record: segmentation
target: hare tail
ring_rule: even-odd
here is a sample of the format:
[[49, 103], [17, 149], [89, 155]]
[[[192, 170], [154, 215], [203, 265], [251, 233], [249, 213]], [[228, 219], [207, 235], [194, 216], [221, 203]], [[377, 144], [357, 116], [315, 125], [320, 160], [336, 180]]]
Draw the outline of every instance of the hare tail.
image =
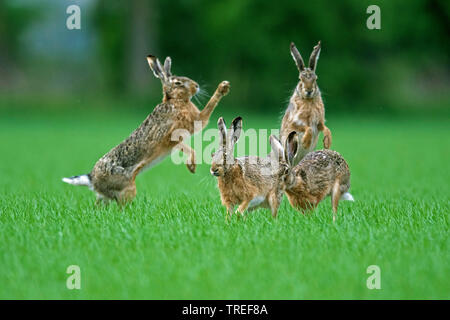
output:
[[85, 174], [85, 175], [74, 176], [67, 178], [63, 178], [62, 181], [66, 183], [74, 185], [87, 186], [91, 188], [92, 186], [91, 178], [89, 174]]
[[347, 192], [343, 194], [340, 199], [342, 200], [353, 201], [354, 201], [354, 199], [352, 195], [348, 192]]

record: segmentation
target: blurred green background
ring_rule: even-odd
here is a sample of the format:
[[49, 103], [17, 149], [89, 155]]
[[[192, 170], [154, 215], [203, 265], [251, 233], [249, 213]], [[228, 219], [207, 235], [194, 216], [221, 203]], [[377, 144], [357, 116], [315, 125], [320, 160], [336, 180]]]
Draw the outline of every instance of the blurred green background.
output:
[[[294, 41], [306, 61], [317, 41], [322, 40], [322, 51], [318, 66], [319, 85], [324, 98], [327, 114], [344, 112], [401, 114], [416, 113], [449, 114], [450, 96], [448, 88], [450, 83], [449, 26], [450, 2], [443, 0], [379, 1], [301, 1], [279, 0], [275, 2], [247, 0], [213, 1], [200, 0], [146, 1], [108, 1], [104, 0], [60, 1], [5, 0], [0, 3], [0, 96], [4, 103], [6, 98], [21, 99], [27, 96], [40, 101], [57, 108], [61, 100], [77, 102], [80, 106], [101, 107], [102, 103], [91, 103], [87, 101], [106, 99], [110, 107], [117, 101], [132, 101], [131, 108], [143, 108], [150, 110], [161, 98], [160, 84], [150, 72], [145, 57], [150, 53], [163, 58], [169, 55], [173, 58], [173, 73], [195, 79], [211, 95], [220, 81], [224, 79], [231, 81], [232, 89], [225, 108], [238, 111], [282, 113], [299, 75], [289, 52], [289, 42]], [[67, 30], [66, 25], [66, 7], [75, 3], [81, 7], [81, 30]], [[367, 7], [376, 3], [381, 9], [381, 30], [370, 30], [366, 27]], [[9, 100], [2, 107], [13, 103]]]

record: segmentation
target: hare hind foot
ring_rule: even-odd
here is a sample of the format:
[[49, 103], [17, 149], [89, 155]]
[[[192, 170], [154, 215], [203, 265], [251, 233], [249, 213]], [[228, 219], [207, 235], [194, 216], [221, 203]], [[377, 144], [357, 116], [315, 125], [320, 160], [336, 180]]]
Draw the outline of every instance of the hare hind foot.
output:
[[120, 205], [124, 205], [131, 202], [136, 196], [136, 187], [135, 183], [133, 183], [119, 192], [118, 197], [117, 195], [116, 200]]
[[312, 129], [309, 127], [308, 127], [305, 132], [302, 138], [301, 142], [302, 146], [304, 149], [308, 149], [311, 145], [312, 141]]
[[341, 197], [340, 183], [338, 180], [334, 183], [333, 187], [331, 197], [333, 212], [333, 222], [335, 222], [337, 217], [337, 212], [339, 201]]

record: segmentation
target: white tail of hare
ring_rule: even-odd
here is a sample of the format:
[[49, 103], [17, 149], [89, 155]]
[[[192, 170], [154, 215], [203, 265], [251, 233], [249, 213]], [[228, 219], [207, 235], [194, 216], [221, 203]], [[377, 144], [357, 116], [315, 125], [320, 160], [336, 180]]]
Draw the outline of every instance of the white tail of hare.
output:
[[325, 110], [320, 91], [317, 84], [316, 68], [321, 48], [320, 41], [314, 48], [309, 60], [309, 66], [306, 67], [299, 52], [293, 43], [291, 43], [291, 54], [296, 64], [299, 71], [299, 81], [291, 98], [288, 107], [282, 120], [281, 131], [280, 136], [283, 143], [291, 131], [297, 131], [301, 137], [301, 143], [296, 157], [293, 163], [298, 163], [307, 153], [312, 151], [316, 148], [319, 132], [323, 131], [324, 136], [323, 143], [325, 149], [329, 149], [331, 145], [332, 139], [331, 132], [325, 125]]
[[[210, 170], [211, 174], [218, 178], [218, 186], [220, 191], [222, 203], [227, 209], [227, 218], [232, 216], [235, 205], [239, 205], [237, 211], [242, 215], [246, 209], [252, 210], [261, 207], [271, 209], [272, 216], [276, 217], [283, 193], [280, 186], [280, 179], [281, 175], [287, 168], [281, 168], [279, 159], [273, 159], [276, 157], [282, 158], [283, 156], [281, 143], [271, 135], [270, 141], [272, 148], [275, 152], [271, 152], [267, 157], [262, 158], [255, 156], [249, 156], [237, 158], [234, 157], [234, 146], [238, 140], [242, 129], [242, 118], [239, 117], [234, 119], [228, 133], [223, 118], [218, 119], [218, 126], [220, 133], [220, 146], [216, 153], [214, 153]], [[277, 152], [281, 149], [281, 153]]]
[[201, 111], [191, 102], [191, 98], [200, 90], [196, 82], [186, 77], [171, 75], [171, 58], [167, 57], [163, 67], [156, 57], [149, 55], [147, 59], [151, 69], [156, 77], [161, 80], [163, 89], [163, 100], [143, 122], [130, 136], [98, 160], [89, 174], [62, 179], [65, 183], [88, 186], [97, 193], [98, 200], [115, 200], [122, 203], [132, 200], [136, 194], [135, 178], [143, 170], [152, 166], [169, 154], [174, 147], [188, 154], [187, 167], [193, 174], [196, 168], [194, 151], [181, 140], [173, 141], [173, 134], [176, 129], [185, 130], [191, 134], [194, 134], [194, 121], [202, 121], [202, 129], [207, 124], [212, 113], [222, 97], [228, 93], [230, 85], [226, 80], [221, 83], [203, 110]]
[[282, 184], [291, 206], [304, 212], [304, 211], [315, 208], [327, 195], [331, 195], [333, 211], [333, 220], [335, 222], [339, 199], [353, 201], [353, 197], [348, 191], [350, 187], [350, 173], [349, 168], [345, 160], [338, 152], [325, 149], [308, 153], [296, 166], [293, 161], [298, 151], [298, 138], [297, 134], [294, 130], [287, 137], [284, 148], [285, 159], [288, 164], [288, 169], [282, 178]]

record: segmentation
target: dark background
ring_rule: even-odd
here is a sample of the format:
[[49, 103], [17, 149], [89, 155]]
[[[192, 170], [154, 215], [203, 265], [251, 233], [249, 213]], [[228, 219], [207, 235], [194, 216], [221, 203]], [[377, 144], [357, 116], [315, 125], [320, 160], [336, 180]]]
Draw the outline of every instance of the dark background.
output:
[[[210, 96], [220, 81], [226, 79], [232, 83], [232, 91], [227, 100], [227, 109], [261, 112], [268, 110], [282, 113], [297, 81], [298, 73], [289, 52], [289, 42], [294, 41], [306, 61], [318, 39], [323, 42], [317, 72], [328, 115], [343, 111], [355, 113], [419, 113], [448, 114], [450, 102], [449, 20], [450, 2], [445, 0], [375, 1], [293, 1], [289, 0], [267, 1], [241, 0], [219, 1], [194, 0], [148, 1], [25, 1], [0, 1], [0, 95], [3, 99], [3, 107], [13, 106], [15, 99], [31, 99], [30, 107], [43, 108], [62, 108], [69, 103], [101, 108], [102, 103], [88, 103], [93, 100], [104, 101], [111, 108], [116, 101], [132, 101], [131, 108], [150, 108], [161, 99], [160, 82], [153, 77], [144, 58], [151, 53], [161, 58], [171, 56], [173, 60], [173, 73], [195, 79]], [[81, 30], [67, 30], [66, 25], [66, 7], [75, 3], [81, 7]], [[381, 7], [381, 30], [369, 30], [366, 26], [367, 6], [375, 4]]]

